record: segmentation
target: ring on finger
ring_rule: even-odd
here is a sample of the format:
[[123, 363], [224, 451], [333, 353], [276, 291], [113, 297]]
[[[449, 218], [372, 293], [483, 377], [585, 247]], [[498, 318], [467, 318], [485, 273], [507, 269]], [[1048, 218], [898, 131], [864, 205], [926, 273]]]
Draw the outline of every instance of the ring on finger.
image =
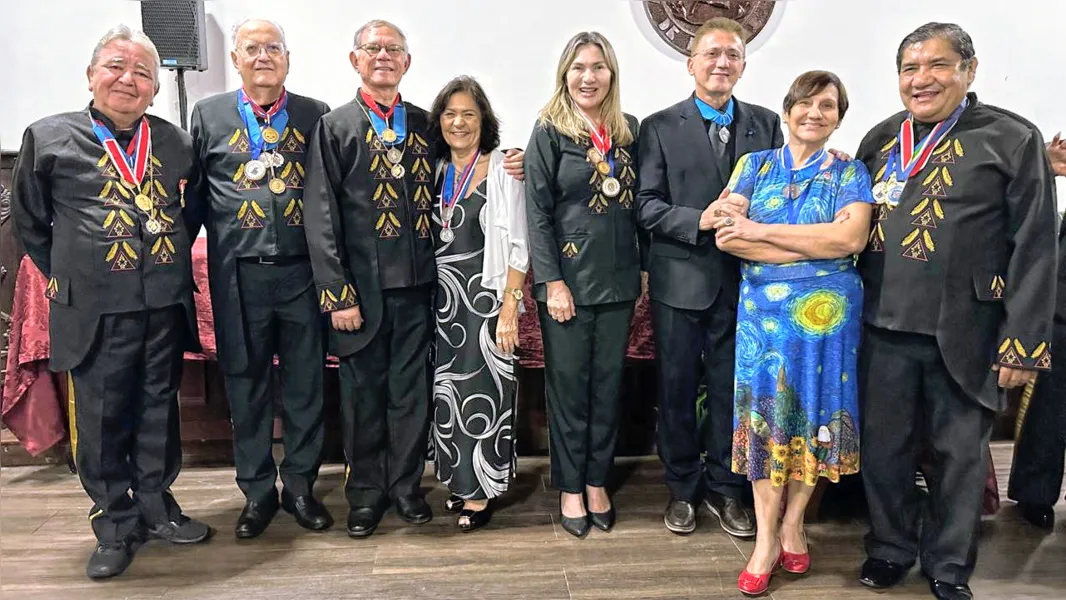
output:
[[735, 220], [731, 217], [726, 217], [724, 221], [723, 220], [723, 225], [727, 227], [731, 227], [735, 225]]

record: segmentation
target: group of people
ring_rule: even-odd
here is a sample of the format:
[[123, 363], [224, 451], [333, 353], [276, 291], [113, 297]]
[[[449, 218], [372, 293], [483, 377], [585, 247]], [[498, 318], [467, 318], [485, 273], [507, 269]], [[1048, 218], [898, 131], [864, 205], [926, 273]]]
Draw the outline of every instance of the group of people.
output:
[[[733, 92], [746, 67], [745, 30], [734, 21], [713, 18], [696, 32], [687, 64], [695, 92], [640, 122], [622, 110], [619, 63], [608, 39], [596, 32], [577, 33], [562, 50], [553, 87], [524, 152], [500, 150], [499, 122], [480, 84], [460, 76], [442, 88], [428, 112], [402, 99], [398, 88], [411, 63], [407, 39], [396, 25], [376, 19], [357, 29], [349, 61], [362, 79], [356, 98], [337, 109], [285, 89], [290, 57], [281, 27], [268, 20], [245, 20], [234, 29], [231, 57], [244, 85], [196, 104], [189, 134], [145, 112], [159, 88], [157, 52], [146, 35], [120, 25], [101, 38], [86, 72], [94, 101], [84, 110], [47, 117], [27, 128], [14, 174], [14, 209], [19, 235], [49, 284], [53, 370], [70, 370], [76, 465], [93, 505], [88, 517], [99, 542], [86, 569], [92, 579], [121, 574], [147, 537], [192, 544], [209, 538], [211, 528], [185, 516], [169, 491], [180, 467], [177, 401], [183, 350], [197, 346], [190, 248], [201, 227], [206, 229], [213, 319], [232, 421], [237, 484], [247, 500], [234, 528], [237, 538], [257, 538], [282, 507], [308, 530], [327, 530], [334, 519], [313, 493], [323, 444], [322, 372], [327, 351], [338, 358], [349, 537], [370, 537], [390, 505], [408, 523], [426, 523], [433, 515], [419, 488], [430, 438], [437, 476], [451, 493], [444, 505], [464, 532], [482, 528], [513, 477], [518, 319], [528, 270], [543, 335], [552, 483], [560, 492], [560, 523], [574, 537], [612, 528], [617, 514], [606, 487], [614, 457], [628, 326], [647, 271], [659, 377], [658, 448], [670, 494], [663, 521], [672, 533], [692, 533], [701, 504], [734, 536], [755, 537], [755, 548], [737, 583], [742, 593], [761, 595], [777, 567], [802, 575], [812, 565], [802, 518], [816, 482], [863, 471], [872, 522], [860, 581], [876, 589], [898, 584], [918, 558], [936, 598], [968, 598], [993, 415], [1005, 405], [1003, 390], [1025, 386], [1050, 367], [1057, 223], [1050, 152], [1066, 175], [1066, 147], [1056, 140], [1046, 149], [1037, 127], [969, 92], [978, 65], [970, 35], [954, 24], [927, 23], [903, 39], [896, 59], [903, 110], [871, 129], [853, 158], [826, 145], [850, 107], [845, 85], [834, 73], [813, 70], [795, 78], [778, 111], [743, 102]], [[275, 400], [270, 377], [278, 356], [285, 459], [277, 466], [271, 452]], [[706, 423], [696, 421], [699, 381], [707, 382]], [[914, 479], [920, 463], [929, 489], [923, 498]]]

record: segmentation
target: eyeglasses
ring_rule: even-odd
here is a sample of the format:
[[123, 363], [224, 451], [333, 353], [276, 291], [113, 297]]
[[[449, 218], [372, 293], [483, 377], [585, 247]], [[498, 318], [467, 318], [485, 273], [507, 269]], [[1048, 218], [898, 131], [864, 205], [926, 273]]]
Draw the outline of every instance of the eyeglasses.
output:
[[744, 56], [739, 52], [735, 50], [730, 50], [724, 51], [717, 49], [706, 50], [697, 54], [713, 61], [718, 61], [720, 57], [724, 54], [729, 62], [738, 62], [743, 60]]
[[248, 57], [258, 57], [264, 50], [269, 57], [274, 58], [281, 56], [285, 52], [285, 48], [283, 44], [279, 42], [274, 42], [266, 44], [250, 43], [241, 46], [241, 52]]
[[402, 45], [394, 44], [383, 46], [379, 44], [369, 43], [361, 46], [357, 46], [357, 48], [366, 52], [372, 56], [379, 54], [383, 48], [384, 48], [390, 56], [398, 56], [406, 52], [406, 48]]

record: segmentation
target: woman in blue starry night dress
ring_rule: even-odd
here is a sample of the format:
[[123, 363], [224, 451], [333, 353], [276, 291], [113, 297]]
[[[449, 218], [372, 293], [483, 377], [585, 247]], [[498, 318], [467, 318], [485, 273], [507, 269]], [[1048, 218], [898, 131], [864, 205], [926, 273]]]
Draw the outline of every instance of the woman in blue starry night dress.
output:
[[[872, 198], [869, 174], [861, 162], [840, 160], [826, 151], [824, 146], [848, 108], [846, 90], [834, 74], [816, 71], [799, 76], [784, 101], [784, 115], [790, 134], [786, 147], [748, 154], [737, 163], [729, 187], [733, 194], [719, 203], [716, 238], [718, 248], [742, 258], [742, 283], [737, 328], [733, 453], [733, 471], [747, 475], [754, 485], [758, 531], [755, 549], [742, 577], [757, 589], [779, 559], [788, 571], [803, 573], [810, 567], [802, 515], [819, 476], [835, 482], [843, 475], [859, 471], [857, 360], [861, 333], [862, 284], [854, 265], [854, 255], [862, 249], [868, 237]], [[780, 524], [777, 517], [787, 489], [787, 509]]]

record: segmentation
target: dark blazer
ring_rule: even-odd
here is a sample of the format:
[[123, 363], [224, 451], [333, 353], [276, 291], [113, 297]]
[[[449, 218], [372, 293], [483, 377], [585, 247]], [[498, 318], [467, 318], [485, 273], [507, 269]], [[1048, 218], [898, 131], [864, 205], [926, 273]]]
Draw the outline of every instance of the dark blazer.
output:
[[[876, 204], [869, 244], [858, 260], [865, 291], [864, 320], [871, 325], [898, 331], [935, 335], [949, 371], [966, 393], [988, 409], [1001, 410], [1005, 405], [1005, 395], [999, 394], [994, 364], [1041, 371], [1051, 368], [1050, 334], [1055, 302], [1056, 260], [1056, 213], [1054, 183], [1041, 135], [1035, 126], [1015, 114], [980, 102], [971, 93], [969, 106], [923, 170], [908, 182], [897, 205]], [[879, 182], [906, 113], [897, 113], [872, 129], [863, 140], [857, 155]]]
[[[700, 232], [698, 226], [701, 213], [719, 196], [730, 178], [732, 166], [716, 165], [702, 116], [691, 97], [651, 115], [642, 122], [640, 130], [639, 191], [637, 195], [637, 224], [649, 233], [650, 245], [646, 267], [649, 274], [649, 292], [651, 299], [679, 309], [702, 310], [712, 305], [723, 286], [735, 290], [739, 285], [739, 261], [715, 247], [713, 232]], [[732, 132], [735, 143], [735, 159], [749, 152], [782, 146], [784, 142], [780, 117], [768, 109], [736, 100]]]
[[405, 280], [406, 288], [436, 283], [431, 216], [434, 202], [432, 168], [436, 160], [434, 146], [427, 141], [427, 112], [406, 102], [408, 132], [402, 162], [404, 173], [399, 179], [391, 175], [386, 149], [372, 132], [372, 127], [358, 98], [320, 117], [309, 142], [304, 197], [305, 232], [322, 313], [359, 305], [364, 323], [358, 331], [345, 332], [330, 328], [330, 352], [339, 357], [350, 355], [367, 346], [377, 333], [383, 317], [383, 281]]
[[[149, 196], [158, 212], [162, 229], [157, 235], [146, 231], [148, 216], [134, 205], [134, 191], [125, 188], [93, 130], [89, 110], [52, 115], [28, 126], [14, 171], [13, 206], [16, 229], [34, 263], [48, 280], [45, 296], [50, 300], [51, 369], [58, 371], [69, 370], [82, 362], [93, 344], [101, 315], [141, 311], [181, 304], [186, 309], [185, 349], [199, 350], [193, 295], [190, 237], [181, 211], [187, 202], [194, 205], [198, 200], [185, 189], [195, 170], [189, 135], [175, 125], [149, 114], [153, 159], [139, 192]], [[114, 132], [114, 125], [98, 113], [93, 113]]]
[[[241, 258], [281, 256], [304, 256], [308, 255], [303, 218], [304, 179], [306, 172], [305, 152], [310, 135], [319, 118], [330, 109], [320, 101], [290, 93], [287, 102], [288, 122], [277, 149], [285, 158], [285, 164], [275, 172], [288, 186], [282, 194], [273, 194], [267, 187], [269, 175], [256, 183], [243, 176], [245, 163], [251, 158], [246, 129], [237, 108], [237, 92], [231, 91], [199, 101], [193, 110], [190, 129], [199, 175], [195, 185], [197, 196], [203, 199], [203, 212], [195, 218], [202, 222], [207, 232], [209, 280], [220, 366], [226, 373], [239, 373], [247, 367], [247, 354], [242, 306], [237, 280], [237, 261]], [[305, 285], [314, 285], [310, 278]]]
[[[534, 128], [525, 158], [526, 186], [526, 212], [529, 225], [529, 244], [534, 276], [534, 298], [546, 302], [546, 283], [562, 279], [571, 291], [575, 305], [594, 305], [635, 300], [640, 295], [640, 262], [634, 213], [638, 152], [636, 143], [615, 148], [615, 176], [621, 184], [621, 192], [612, 199], [599, 191], [603, 177], [586, 157], [592, 142], [578, 144], [549, 125], [538, 125]], [[638, 124], [634, 117], [626, 115], [627, 124], [636, 141]]]

